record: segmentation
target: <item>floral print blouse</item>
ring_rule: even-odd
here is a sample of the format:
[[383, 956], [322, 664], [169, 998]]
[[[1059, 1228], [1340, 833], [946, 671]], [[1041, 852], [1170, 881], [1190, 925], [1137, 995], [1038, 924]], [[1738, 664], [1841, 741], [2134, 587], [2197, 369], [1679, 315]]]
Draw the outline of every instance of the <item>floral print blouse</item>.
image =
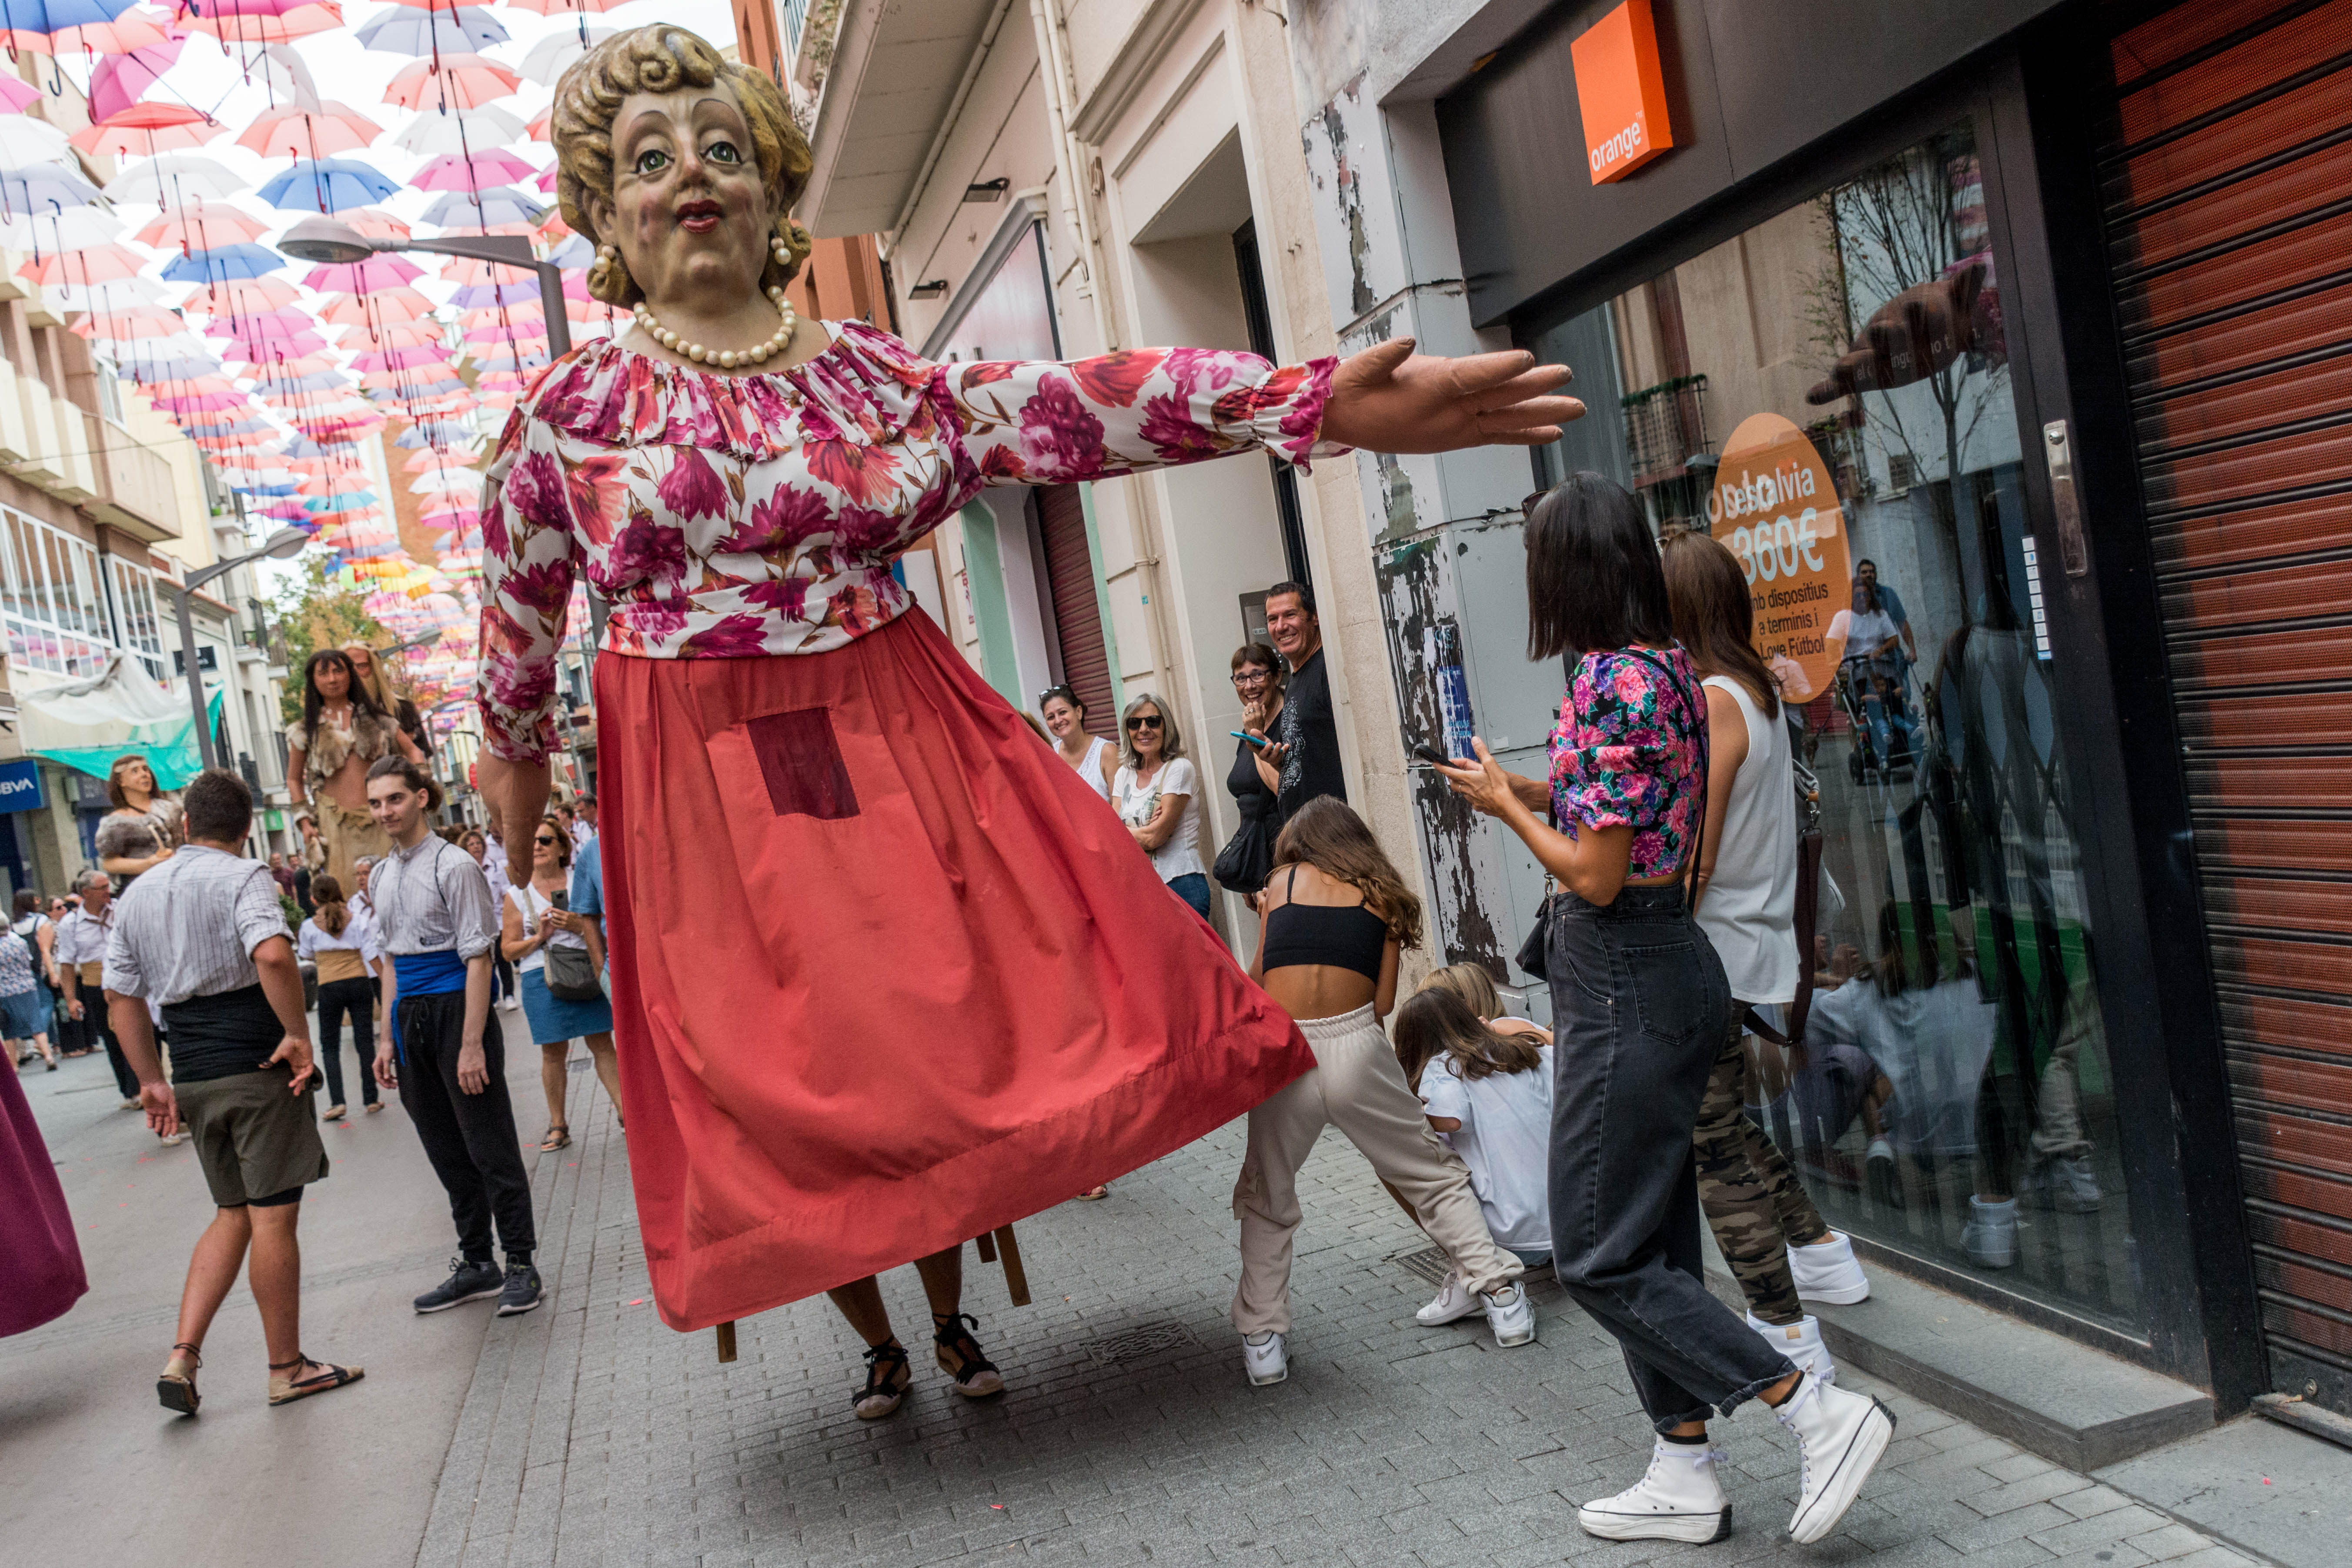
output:
[[1678, 647], [1662, 651], [1619, 649], [1586, 654], [1578, 663], [1557, 725], [1549, 739], [1549, 775], [1556, 823], [1572, 838], [1580, 827], [1631, 826], [1635, 830], [1627, 876], [1631, 880], [1666, 876], [1681, 869], [1702, 812], [1708, 755], [1705, 696], [1686, 654]]
[[604, 650], [658, 658], [745, 658], [831, 651], [890, 621], [911, 602], [891, 571], [892, 558], [960, 510], [983, 485], [1072, 483], [1261, 448], [1300, 465], [1346, 450], [1317, 439], [1336, 360], [1278, 368], [1250, 353], [1176, 348], [1128, 350], [1082, 361], [928, 363], [889, 333], [854, 321], [826, 324], [833, 346], [783, 372], [730, 375], [670, 364], [600, 339], [550, 366], [509, 418], [488, 471], [497, 497], [485, 510], [479, 704], [488, 750], [512, 761], [541, 762], [551, 745], [555, 663], [576, 570], [612, 602]]

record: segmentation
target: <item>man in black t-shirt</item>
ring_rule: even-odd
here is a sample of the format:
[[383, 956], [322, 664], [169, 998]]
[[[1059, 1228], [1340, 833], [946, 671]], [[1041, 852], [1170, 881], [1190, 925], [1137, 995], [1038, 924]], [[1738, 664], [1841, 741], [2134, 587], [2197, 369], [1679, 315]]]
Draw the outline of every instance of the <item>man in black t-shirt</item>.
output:
[[1276, 722], [1276, 742], [1265, 748], [1265, 761], [1280, 773], [1279, 803], [1280, 818], [1286, 823], [1308, 800], [1322, 795], [1347, 799], [1322, 641], [1312, 591], [1301, 583], [1285, 581], [1267, 590], [1265, 606], [1269, 637], [1289, 668], [1283, 709]]

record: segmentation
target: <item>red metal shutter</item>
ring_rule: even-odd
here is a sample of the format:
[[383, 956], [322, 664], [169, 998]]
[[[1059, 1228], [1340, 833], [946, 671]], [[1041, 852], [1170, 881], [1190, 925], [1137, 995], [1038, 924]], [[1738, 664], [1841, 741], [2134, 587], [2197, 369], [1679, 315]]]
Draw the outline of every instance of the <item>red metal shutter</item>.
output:
[[1113, 691], [1082, 501], [1076, 486], [1052, 486], [1035, 491], [1064, 677], [1085, 708], [1087, 731], [1116, 740], [1119, 718], [1113, 709]]
[[2198, 0], [2133, 28], [2113, 42], [2118, 101], [2102, 162], [2111, 258], [2168, 648], [2265, 1331], [2274, 1379], [2290, 1393], [2352, 1370], [2352, 0], [2314, 6], [2271, 0]]

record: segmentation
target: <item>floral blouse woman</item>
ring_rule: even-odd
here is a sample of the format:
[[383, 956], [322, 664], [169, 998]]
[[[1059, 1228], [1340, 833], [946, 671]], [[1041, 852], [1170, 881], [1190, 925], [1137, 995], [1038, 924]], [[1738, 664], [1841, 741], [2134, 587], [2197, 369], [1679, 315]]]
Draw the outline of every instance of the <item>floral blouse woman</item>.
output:
[[677, 27], [657, 24], [607, 38], [565, 73], [551, 112], [563, 216], [599, 248], [590, 292], [635, 314], [634, 326], [550, 366], [507, 424], [485, 493], [481, 787], [499, 823], [534, 823], [545, 802], [555, 654], [580, 572], [613, 605], [595, 681], [612, 979], [635, 1183], [657, 1304], [673, 1327], [702, 1327], [827, 1289], [870, 1346], [861, 1415], [895, 1409], [908, 1373], [871, 1274], [919, 1259], [944, 1367], [967, 1395], [1003, 1386], [958, 1316], [959, 1243], [1197, 1137], [1312, 1065], [1300, 1041], [1151, 874], [1108, 809], [974, 673], [891, 576], [890, 561], [989, 483], [1060, 483], [1261, 448], [1300, 462], [1349, 441], [1543, 441], [1573, 403], [1538, 396], [1562, 378], [1512, 354], [1460, 362], [1407, 358], [1410, 344], [1280, 370], [1247, 354], [1153, 348], [1073, 363], [930, 363], [874, 327], [795, 321], [782, 292], [812, 243], [787, 214], [808, 179], [809, 152], [773, 83]]

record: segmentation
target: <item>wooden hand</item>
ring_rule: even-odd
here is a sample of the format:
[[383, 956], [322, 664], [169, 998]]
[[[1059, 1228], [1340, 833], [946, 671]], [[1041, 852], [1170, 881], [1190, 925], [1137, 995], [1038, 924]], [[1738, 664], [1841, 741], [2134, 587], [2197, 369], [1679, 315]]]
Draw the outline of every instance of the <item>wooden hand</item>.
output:
[[1319, 432], [1323, 439], [1388, 454], [1437, 453], [1496, 444], [1545, 445], [1559, 438], [1560, 426], [1583, 415], [1585, 406], [1576, 398], [1548, 395], [1570, 378], [1568, 366], [1538, 364], [1525, 351], [1506, 351], [1454, 358], [1415, 354], [1413, 339], [1398, 337], [1350, 356], [1339, 365]]

